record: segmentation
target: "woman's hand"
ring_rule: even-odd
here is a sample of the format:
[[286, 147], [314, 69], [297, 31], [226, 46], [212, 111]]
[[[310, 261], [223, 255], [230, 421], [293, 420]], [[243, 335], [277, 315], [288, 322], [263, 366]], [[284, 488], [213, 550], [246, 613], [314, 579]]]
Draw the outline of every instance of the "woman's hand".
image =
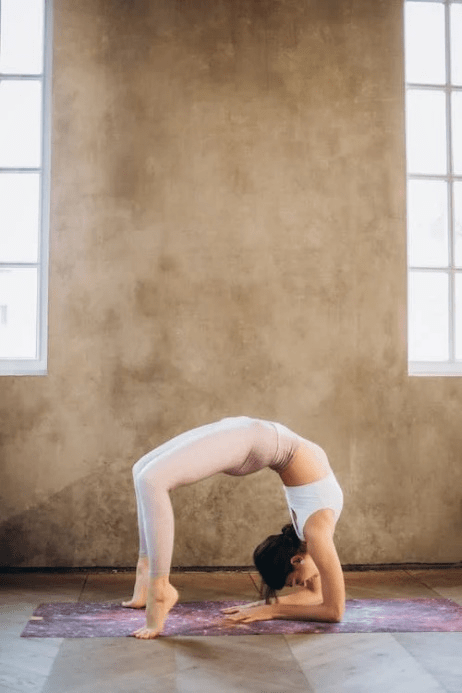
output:
[[256, 621], [273, 620], [273, 612], [272, 605], [262, 604], [264, 605], [248, 605], [237, 607], [232, 607], [223, 611], [228, 614], [224, 620], [234, 623], [250, 623]]

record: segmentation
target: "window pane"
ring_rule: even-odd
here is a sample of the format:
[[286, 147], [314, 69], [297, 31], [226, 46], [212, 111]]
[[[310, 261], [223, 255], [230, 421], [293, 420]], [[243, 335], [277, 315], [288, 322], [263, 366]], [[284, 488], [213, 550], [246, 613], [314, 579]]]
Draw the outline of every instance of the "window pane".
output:
[[407, 93], [406, 106], [406, 136], [408, 173], [445, 174], [447, 166], [446, 161], [446, 130], [445, 93], [427, 90], [408, 89]]
[[0, 82], [0, 167], [39, 167], [41, 155], [41, 82], [35, 81], [8, 81]]
[[448, 210], [447, 183], [440, 181], [421, 180], [423, 181], [409, 181], [407, 206], [408, 220], [408, 256], [410, 266], [418, 267], [447, 266], [448, 262]]
[[455, 337], [455, 359], [462, 360], [462, 274], [456, 274], [455, 279], [455, 291], [456, 295], [455, 302], [455, 328], [456, 332]]
[[445, 273], [431, 272], [417, 272], [410, 272], [409, 281], [409, 360], [414, 361], [443, 361], [448, 359], [448, 277]]
[[37, 277], [37, 270], [29, 268], [21, 269], [0, 269], [0, 358], [36, 358]]
[[446, 82], [445, 69], [445, 39], [444, 6], [438, 3], [424, 2], [407, 2], [405, 6], [405, 50], [406, 78], [407, 82], [430, 84], [442, 84]]
[[455, 182], [453, 190], [454, 202], [454, 226], [455, 248], [455, 263], [457, 267], [462, 267], [462, 182]]
[[462, 85], [462, 4], [454, 4], [450, 6], [451, 18], [451, 83], [457, 85]]
[[43, 0], [1, 0], [1, 33], [0, 72], [22, 74], [38, 74], [42, 72], [43, 58], [43, 27], [44, 5]]
[[22, 174], [0, 173], [0, 262], [38, 262], [38, 241], [40, 214], [40, 181], [39, 174], [32, 173]]
[[455, 174], [462, 175], [462, 92], [452, 92], [452, 134], [453, 156], [453, 166]]

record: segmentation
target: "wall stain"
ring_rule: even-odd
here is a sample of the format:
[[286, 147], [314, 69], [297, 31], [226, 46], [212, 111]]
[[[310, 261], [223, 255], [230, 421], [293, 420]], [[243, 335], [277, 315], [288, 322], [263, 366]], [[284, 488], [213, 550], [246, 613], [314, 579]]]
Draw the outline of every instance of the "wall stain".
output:
[[[117, 556], [132, 556], [134, 565], [137, 549], [136, 520], [130, 470], [128, 466], [123, 479], [99, 470], [67, 486], [59, 492], [52, 494], [41, 503], [21, 513], [10, 517], [0, 523], [0, 565], [18, 567], [27, 566], [44, 567], [48, 566], [63, 567], [125, 565], [126, 558], [119, 562]], [[127, 507], [132, 507], [131, 513], [127, 513]]]
[[[2, 422], [2, 427], [0, 433], [0, 448], [4, 446], [12, 444], [26, 436], [43, 422], [46, 418], [50, 416], [53, 410], [53, 404], [44, 397], [38, 397], [36, 401], [32, 400], [25, 403], [20, 393], [15, 386], [14, 380], [10, 382], [11, 387], [5, 387], [2, 391], [8, 390], [7, 395], [0, 400], [0, 415]], [[18, 411], [22, 413], [18, 417]]]

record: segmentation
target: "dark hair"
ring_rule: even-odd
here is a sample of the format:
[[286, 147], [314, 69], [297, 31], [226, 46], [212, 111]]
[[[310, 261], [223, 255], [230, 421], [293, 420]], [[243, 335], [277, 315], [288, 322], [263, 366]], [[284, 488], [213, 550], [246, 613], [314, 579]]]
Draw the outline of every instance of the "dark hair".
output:
[[291, 560], [303, 547], [304, 543], [300, 541], [292, 525], [287, 523], [282, 529], [281, 533], [277, 535], [270, 535], [261, 543], [256, 548], [253, 555], [254, 563], [262, 578], [261, 590], [261, 597], [265, 599], [266, 603], [269, 603], [271, 598], [275, 596], [276, 590], [280, 590], [285, 586], [288, 575], [292, 572], [293, 568]]

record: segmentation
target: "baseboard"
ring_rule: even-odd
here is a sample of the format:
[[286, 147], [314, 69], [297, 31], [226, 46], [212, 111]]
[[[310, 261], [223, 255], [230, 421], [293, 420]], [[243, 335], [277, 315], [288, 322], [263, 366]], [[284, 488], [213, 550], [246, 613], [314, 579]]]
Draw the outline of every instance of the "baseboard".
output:
[[[462, 562], [446, 563], [409, 562], [403, 563], [357, 564], [346, 564], [342, 566], [343, 572], [389, 571], [398, 570], [429, 570], [462, 569]], [[100, 566], [70, 567], [51, 567], [47, 566], [39, 567], [0, 566], [0, 574], [39, 573], [113, 573], [134, 572], [135, 566], [120, 567]], [[257, 569], [253, 566], [173, 566], [171, 573], [200, 572], [204, 573], [223, 572], [253, 572]]]

